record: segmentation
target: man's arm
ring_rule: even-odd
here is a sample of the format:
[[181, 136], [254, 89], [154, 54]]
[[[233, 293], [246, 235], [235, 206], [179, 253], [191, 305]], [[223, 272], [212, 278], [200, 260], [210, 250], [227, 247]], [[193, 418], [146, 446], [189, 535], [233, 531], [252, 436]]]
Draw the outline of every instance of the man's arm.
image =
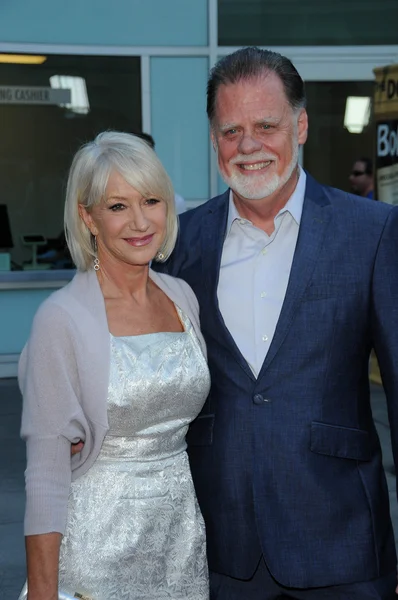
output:
[[381, 236], [374, 266], [372, 292], [372, 302], [371, 327], [373, 344], [378, 361], [387, 401], [393, 454], [396, 467], [398, 467], [398, 207], [394, 207], [388, 215], [383, 232]]

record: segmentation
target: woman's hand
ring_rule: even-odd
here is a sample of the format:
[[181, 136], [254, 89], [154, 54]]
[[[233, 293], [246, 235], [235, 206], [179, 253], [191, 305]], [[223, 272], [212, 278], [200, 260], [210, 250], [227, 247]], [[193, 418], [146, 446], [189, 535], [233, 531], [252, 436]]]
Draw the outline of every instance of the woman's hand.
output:
[[84, 442], [80, 441], [79, 442], [71, 444], [71, 454], [72, 456], [78, 453], [80, 453], [84, 446]]

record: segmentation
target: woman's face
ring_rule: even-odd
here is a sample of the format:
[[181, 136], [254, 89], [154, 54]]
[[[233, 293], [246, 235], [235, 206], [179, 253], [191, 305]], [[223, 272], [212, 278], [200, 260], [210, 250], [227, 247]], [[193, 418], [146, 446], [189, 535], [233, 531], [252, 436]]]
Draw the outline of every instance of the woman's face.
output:
[[117, 261], [130, 265], [147, 265], [155, 256], [164, 241], [166, 230], [167, 206], [164, 199], [152, 197], [144, 197], [126, 181], [117, 171], [113, 171], [109, 177], [104, 199], [89, 212], [83, 206], [79, 207], [80, 215], [91, 232], [96, 237], [98, 250], [98, 258], [103, 265]]

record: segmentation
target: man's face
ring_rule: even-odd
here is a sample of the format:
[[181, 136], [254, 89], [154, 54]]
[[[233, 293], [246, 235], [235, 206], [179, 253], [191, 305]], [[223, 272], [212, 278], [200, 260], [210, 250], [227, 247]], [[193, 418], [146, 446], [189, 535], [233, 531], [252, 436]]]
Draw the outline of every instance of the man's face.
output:
[[221, 175], [229, 187], [243, 199], [258, 200], [266, 198], [279, 191], [291, 180], [297, 181], [294, 174], [298, 159], [298, 146], [306, 141], [308, 125], [307, 115], [304, 109], [294, 112], [287, 99], [281, 80], [273, 73], [267, 73], [261, 76], [231, 84], [221, 85], [216, 95], [215, 116], [212, 126], [212, 138], [218, 157], [218, 164]]
[[364, 162], [360, 161], [356, 161], [353, 166], [349, 179], [350, 184], [352, 192], [358, 195], [365, 196], [368, 190], [369, 190], [369, 186], [372, 185], [372, 176], [366, 173], [366, 166]]

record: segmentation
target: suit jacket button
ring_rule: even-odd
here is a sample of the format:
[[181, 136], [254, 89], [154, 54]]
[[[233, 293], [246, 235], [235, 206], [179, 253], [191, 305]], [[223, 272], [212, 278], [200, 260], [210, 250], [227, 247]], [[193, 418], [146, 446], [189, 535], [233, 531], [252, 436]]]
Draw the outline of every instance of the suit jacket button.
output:
[[261, 394], [255, 394], [253, 398], [253, 402], [258, 405], [262, 404], [268, 400], [265, 400]]

